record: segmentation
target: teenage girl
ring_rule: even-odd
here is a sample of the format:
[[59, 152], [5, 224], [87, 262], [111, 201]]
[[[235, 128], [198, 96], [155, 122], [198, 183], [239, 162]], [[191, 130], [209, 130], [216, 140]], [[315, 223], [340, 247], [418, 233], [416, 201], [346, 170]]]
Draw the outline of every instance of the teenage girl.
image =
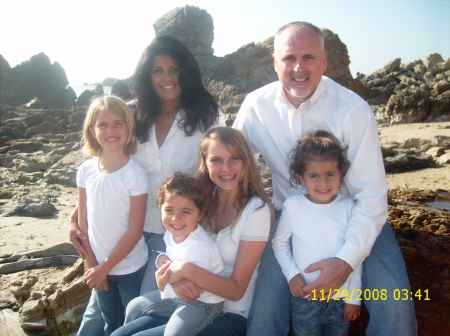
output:
[[86, 151], [93, 157], [80, 165], [77, 174], [78, 196], [78, 215], [80, 228], [87, 238], [81, 242], [86, 251], [85, 257], [87, 269], [85, 280], [87, 285], [95, 291], [105, 323], [104, 329], [106, 335], [110, 335], [113, 331], [123, 324], [125, 309], [129, 301], [139, 295], [139, 288], [148, 258], [148, 251], [142, 235], [147, 203], [148, 179], [144, 170], [129, 156], [136, 151], [135, 125], [133, 116], [127, 106], [120, 98], [113, 96], [104, 96], [96, 98], [90, 105], [84, 123], [83, 136]]
[[[315, 293], [310, 297], [305, 297], [303, 287], [317, 279], [321, 271], [306, 273], [303, 270], [312, 264], [323, 259], [334, 257], [344, 244], [344, 238], [354, 204], [350, 198], [337, 194], [342, 180], [349, 166], [348, 162], [337, 140], [328, 132], [320, 130], [303, 138], [293, 152], [290, 168], [292, 184], [303, 185], [308, 193], [290, 197], [284, 203], [279, 225], [273, 240], [273, 248], [275, 255], [288, 282], [292, 296], [291, 303], [292, 335], [347, 335], [351, 322], [360, 316], [360, 302], [356, 298], [361, 285], [361, 266], [354, 270], [340, 289], [331, 289], [331, 301], [323, 292]], [[289, 244], [292, 236], [292, 252]]]

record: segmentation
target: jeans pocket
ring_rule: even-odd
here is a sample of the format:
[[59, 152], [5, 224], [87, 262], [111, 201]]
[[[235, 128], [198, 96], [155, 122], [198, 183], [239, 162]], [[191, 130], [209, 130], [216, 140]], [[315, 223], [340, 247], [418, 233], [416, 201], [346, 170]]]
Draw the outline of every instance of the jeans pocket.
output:
[[302, 297], [293, 297], [292, 296], [291, 301], [292, 308], [299, 310], [310, 310], [314, 307], [317, 302], [310, 300], [312, 301], [309, 301], [306, 299]]

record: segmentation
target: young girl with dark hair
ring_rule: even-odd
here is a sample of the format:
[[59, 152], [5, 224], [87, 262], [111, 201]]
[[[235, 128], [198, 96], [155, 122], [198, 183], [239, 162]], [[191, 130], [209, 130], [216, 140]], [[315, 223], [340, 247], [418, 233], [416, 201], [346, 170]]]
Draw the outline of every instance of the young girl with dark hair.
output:
[[[361, 287], [361, 266], [355, 269], [344, 284], [338, 289], [331, 289], [331, 300], [323, 292], [313, 293], [313, 299], [306, 297], [303, 287], [317, 279], [321, 271], [308, 273], [304, 271], [308, 266], [320, 260], [333, 257], [344, 244], [344, 238], [353, 209], [353, 200], [343, 195], [337, 195], [341, 181], [349, 168], [349, 163], [338, 141], [328, 132], [320, 130], [303, 138], [293, 152], [290, 168], [292, 185], [304, 185], [307, 194], [291, 196], [283, 203], [283, 209], [276, 233], [272, 242], [275, 255], [288, 282], [292, 296], [291, 307], [292, 334], [296, 336], [303, 335], [347, 335], [351, 322], [360, 316], [360, 302], [356, 298]], [[292, 253], [290, 242], [292, 236]]]

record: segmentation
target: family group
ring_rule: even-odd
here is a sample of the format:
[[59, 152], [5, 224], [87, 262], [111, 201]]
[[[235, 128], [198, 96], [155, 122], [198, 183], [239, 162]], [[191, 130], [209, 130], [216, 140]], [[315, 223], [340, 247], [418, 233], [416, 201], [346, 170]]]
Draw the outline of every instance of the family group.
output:
[[[174, 37], [159, 36], [144, 50], [134, 74], [135, 109], [117, 97], [108, 95], [94, 98], [87, 112], [83, 132], [84, 148], [93, 157], [80, 165], [77, 173], [78, 203], [69, 222], [69, 237], [86, 263], [85, 282], [93, 291], [78, 332], [79, 336], [172, 335], [248, 335], [252, 336], [313, 335], [348, 335], [350, 322], [359, 317], [361, 303], [354, 290], [383, 290], [388, 293], [411, 288], [402, 255], [392, 230], [387, 223], [387, 185], [374, 115], [365, 101], [323, 74], [327, 67], [324, 36], [319, 28], [307, 22], [292, 22], [279, 29], [274, 38], [274, 67], [279, 80], [248, 94], [239, 111], [232, 127], [225, 127], [224, 117], [214, 98], [204, 87], [198, 64], [187, 48]], [[383, 300], [365, 300], [364, 304], [370, 315], [366, 335], [417, 336], [417, 324], [412, 301], [395, 300], [391, 294]], [[261, 155], [272, 173], [273, 201], [267, 197], [255, 160]]]

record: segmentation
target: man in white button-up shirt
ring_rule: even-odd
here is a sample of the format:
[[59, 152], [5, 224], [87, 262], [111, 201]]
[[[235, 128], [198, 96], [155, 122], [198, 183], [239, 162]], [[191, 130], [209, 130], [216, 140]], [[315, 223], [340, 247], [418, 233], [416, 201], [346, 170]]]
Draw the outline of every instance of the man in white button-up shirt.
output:
[[[271, 170], [275, 205], [278, 219], [284, 201], [290, 196], [306, 192], [301, 188], [295, 188], [289, 184], [289, 154], [299, 139], [308, 133], [320, 129], [330, 132], [341, 142], [343, 148], [348, 146], [347, 156], [351, 164], [341, 191], [355, 201], [355, 206], [345, 238], [345, 244], [334, 258], [325, 259], [309, 267], [306, 271], [321, 270], [321, 277], [304, 288], [305, 292], [335, 289], [340, 287], [355, 268], [363, 261], [363, 290], [386, 290], [390, 299], [364, 302], [371, 316], [367, 335], [417, 335], [417, 324], [412, 301], [396, 301], [392, 298], [394, 289], [410, 289], [409, 283], [402, 255], [391, 229], [385, 222], [387, 218], [387, 187], [376, 122], [370, 107], [357, 95], [323, 75], [327, 65], [327, 55], [324, 48], [324, 37], [318, 28], [308, 23], [294, 22], [281, 28], [275, 36], [274, 45], [274, 66], [280, 81], [269, 84], [249, 94], [242, 105], [233, 127], [241, 130], [249, 142], [255, 155], [261, 154]], [[247, 335], [285, 335], [289, 327], [290, 295], [288, 284], [273, 255], [272, 246], [268, 244], [262, 258], [253, 302], [249, 317]]]

